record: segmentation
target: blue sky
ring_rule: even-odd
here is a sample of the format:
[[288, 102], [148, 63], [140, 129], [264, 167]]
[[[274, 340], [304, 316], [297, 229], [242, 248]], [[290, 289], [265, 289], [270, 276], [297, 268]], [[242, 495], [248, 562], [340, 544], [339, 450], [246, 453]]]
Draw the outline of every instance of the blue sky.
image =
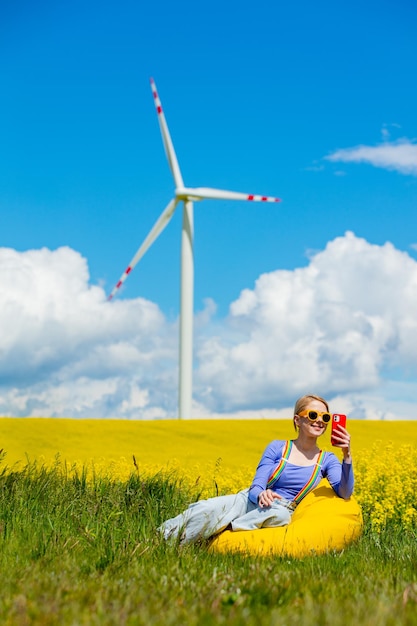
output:
[[[2, 87], [0, 106], [0, 246], [20, 254], [46, 247], [52, 252], [64, 246], [82, 256], [89, 272], [88, 286], [110, 291], [173, 193], [173, 183], [165, 157], [149, 83], [151, 75], [156, 81], [185, 183], [282, 197], [281, 205], [207, 201], [195, 205], [195, 310], [204, 317], [210, 299], [210, 315], [201, 337], [224, 337], [230, 330], [230, 308], [244, 290], [254, 290], [258, 277], [285, 270], [293, 273], [310, 267], [313, 256], [340, 239], [342, 249], [347, 231], [381, 251], [386, 242], [409, 257], [412, 269], [416, 261], [417, 138], [415, 64], [417, 7], [411, 2], [258, 2], [235, 1], [201, 4], [180, 0], [175, 3], [140, 3], [128, 1], [33, 3], [4, 1], [0, 10], [0, 48]], [[152, 303], [166, 324], [161, 336], [174, 337], [179, 305], [179, 258], [181, 207], [169, 225], [133, 272], [118, 297], [131, 310], [137, 299]], [[51, 360], [41, 381], [39, 371], [8, 373], [2, 412], [60, 413], [51, 405], [32, 402], [53, 370]], [[300, 380], [281, 401], [269, 388], [254, 401], [249, 398], [237, 403], [216, 399], [204, 409], [215, 413], [289, 407], [290, 396], [303, 388]], [[389, 369], [389, 381], [414, 385], [417, 354], [378, 365], [378, 381], [365, 386], [373, 398], [380, 396]], [[101, 403], [72, 412], [77, 416], [100, 414], [133, 417], [108, 398]], [[325, 392], [356, 407], [346, 388], [323, 385]], [[155, 408], [155, 416], [171, 415], [172, 407], [161, 399], [142, 402]], [[10, 401], [10, 393], [27, 394], [20, 409]], [[360, 267], [356, 278], [364, 292], [368, 289]], [[408, 410], [392, 410], [393, 417], [413, 417]], [[165, 357], [154, 366], [159, 373], [167, 367]], [[379, 277], [381, 290], [388, 285], [386, 275]], [[152, 398], [151, 382], [146, 382], [147, 398]], [[392, 312], [384, 309], [383, 319], [392, 319]], [[83, 377], [93, 376], [83, 365]], [[412, 399], [414, 386], [405, 394]], [[61, 405], [68, 415], [72, 407]]]

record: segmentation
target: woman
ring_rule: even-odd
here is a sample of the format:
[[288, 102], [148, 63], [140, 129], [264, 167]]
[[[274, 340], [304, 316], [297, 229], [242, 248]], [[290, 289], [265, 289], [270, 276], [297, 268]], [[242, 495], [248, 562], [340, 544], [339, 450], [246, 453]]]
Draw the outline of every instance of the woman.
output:
[[321, 397], [313, 395], [306, 395], [297, 400], [294, 410], [294, 427], [298, 434], [294, 440], [288, 441], [277, 440], [270, 443], [266, 449], [260, 461], [251, 487], [236, 494], [217, 497], [191, 504], [187, 510], [176, 517], [168, 520], [158, 529], [165, 539], [178, 538], [181, 543], [189, 543], [208, 538], [228, 528], [235, 531], [287, 525], [291, 520], [292, 514], [299, 502], [319, 483], [322, 478], [326, 477], [338, 496], [347, 499], [352, 495], [354, 482], [350, 449], [350, 436], [346, 429], [338, 425], [338, 431], [334, 435], [335, 445], [343, 451], [342, 465], [333, 453], [321, 451], [317, 445], [317, 440], [326, 430], [331, 418], [327, 402]]

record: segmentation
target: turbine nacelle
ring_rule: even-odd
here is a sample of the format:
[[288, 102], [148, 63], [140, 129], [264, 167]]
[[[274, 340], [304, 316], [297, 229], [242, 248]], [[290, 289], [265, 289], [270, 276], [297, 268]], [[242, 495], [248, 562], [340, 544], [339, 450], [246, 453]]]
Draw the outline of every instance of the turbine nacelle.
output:
[[179, 201], [187, 202], [188, 201], [200, 201], [206, 199], [199, 194], [198, 193], [198, 189], [184, 188], [175, 188], [175, 198]]

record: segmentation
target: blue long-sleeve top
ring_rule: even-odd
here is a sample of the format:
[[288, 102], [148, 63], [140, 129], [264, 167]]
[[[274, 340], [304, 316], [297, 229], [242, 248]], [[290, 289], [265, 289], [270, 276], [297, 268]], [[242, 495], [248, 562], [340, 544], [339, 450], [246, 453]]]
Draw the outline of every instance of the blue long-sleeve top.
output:
[[[341, 463], [333, 453], [326, 451], [320, 471], [320, 478], [326, 478], [338, 496], [347, 499], [353, 494], [354, 478], [352, 464]], [[268, 445], [263, 454], [256, 471], [249, 493], [249, 499], [257, 505], [259, 494], [267, 488], [267, 482], [280, 460], [286, 441], [280, 440], [275, 440]], [[299, 466], [286, 461], [284, 469], [276, 482], [270, 488], [284, 498], [292, 501], [309, 479], [315, 465]]]

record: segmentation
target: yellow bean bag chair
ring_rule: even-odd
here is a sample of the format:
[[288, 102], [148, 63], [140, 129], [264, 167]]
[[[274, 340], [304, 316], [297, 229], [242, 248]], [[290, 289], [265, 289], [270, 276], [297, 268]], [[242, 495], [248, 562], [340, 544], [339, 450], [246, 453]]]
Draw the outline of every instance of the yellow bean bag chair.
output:
[[291, 522], [288, 526], [273, 528], [266, 528], [250, 531], [225, 531], [214, 538], [210, 545], [210, 549], [219, 552], [240, 552], [261, 555], [273, 555], [299, 557], [341, 550], [348, 544], [360, 536], [363, 525], [361, 509], [353, 496], [346, 501], [338, 497], [326, 481], [322, 481], [319, 485], [304, 498], [293, 513]]

